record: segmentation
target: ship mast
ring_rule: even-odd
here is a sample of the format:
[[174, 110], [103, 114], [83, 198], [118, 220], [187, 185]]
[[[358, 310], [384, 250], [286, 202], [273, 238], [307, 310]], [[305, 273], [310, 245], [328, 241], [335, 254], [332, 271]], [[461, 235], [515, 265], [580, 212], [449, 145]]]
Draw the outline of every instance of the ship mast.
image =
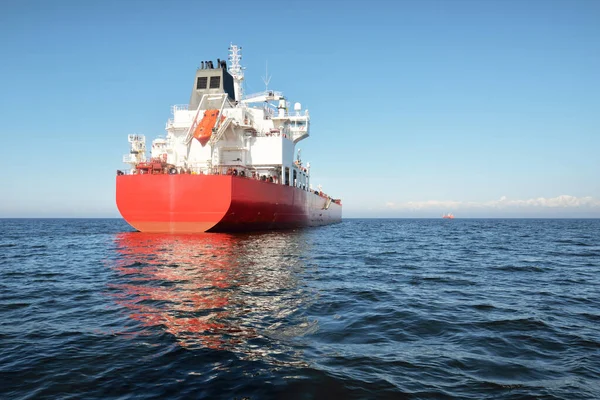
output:
[[236, 45], [231, 44], [229, 48], [229, 58], [230, 64], [228, 72], [231, 74], [234, 79], [234, 84], [235, 100], [239, 102], [242, 100], [243, 93], [242, 82], [244, 78], [243, 68], [240, 63], [242, 56], [241, 52], [242, 48]]

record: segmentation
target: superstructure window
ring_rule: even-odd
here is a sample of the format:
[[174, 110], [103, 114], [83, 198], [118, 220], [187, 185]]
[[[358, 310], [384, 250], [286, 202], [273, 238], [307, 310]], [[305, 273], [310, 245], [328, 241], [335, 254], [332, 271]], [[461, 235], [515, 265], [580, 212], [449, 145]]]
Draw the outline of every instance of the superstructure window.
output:
[[207, 77], [199, 77], [197, 80], [197, 89], [206, 89], [207, 87]]
[[210, 89], [216, 89], [220, 87], [220, 76], [214, 76], [210, 78]]

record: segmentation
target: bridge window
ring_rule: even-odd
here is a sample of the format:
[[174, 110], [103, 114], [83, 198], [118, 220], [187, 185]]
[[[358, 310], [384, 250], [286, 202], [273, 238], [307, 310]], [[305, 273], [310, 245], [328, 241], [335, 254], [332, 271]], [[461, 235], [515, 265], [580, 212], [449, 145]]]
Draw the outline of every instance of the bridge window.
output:
[[197, 89], [206, 89], [207, 87], [207, 77], [199, 77], [197, 80]]
[[210, 78], [210, 89], [216, 89], [220, 87], [220, 76], [214, 76]]

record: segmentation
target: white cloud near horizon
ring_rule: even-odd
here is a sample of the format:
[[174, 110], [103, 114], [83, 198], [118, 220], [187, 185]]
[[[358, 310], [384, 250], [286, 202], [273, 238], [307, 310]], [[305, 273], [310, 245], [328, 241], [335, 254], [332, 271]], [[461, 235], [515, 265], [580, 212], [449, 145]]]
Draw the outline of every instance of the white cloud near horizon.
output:
[[573, 208], [600, 209], [600, 200], [594, 198], [589, 196], [583, 197], [576, 197], [568, 195], [560, 195], [560, 196], [549, 198], [540, 197], [523, 200], [512, 200], [503, 195], [500, 199], [485, 202], [459, 201], [441, 201], [435, 200], [402, 202], [404, 203], [386, 202], [385, 207], [391, 210], [409, 210], [466, 209], [501, 209], [524, 208], [567, 208], [571, 209]]

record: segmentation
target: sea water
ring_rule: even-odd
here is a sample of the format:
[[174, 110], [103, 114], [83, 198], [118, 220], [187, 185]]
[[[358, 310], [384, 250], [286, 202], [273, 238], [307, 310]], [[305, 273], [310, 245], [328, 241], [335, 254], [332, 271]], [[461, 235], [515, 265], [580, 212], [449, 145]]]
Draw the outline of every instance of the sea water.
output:
[[122, 220], [114, 219], [4, 219], [0, 223], [0, 399], [60, 398], [67, 399], [119, 398], [154, 399], [216, 398], [281, 399], [343, 398], [578, 399], [600, 398], [600, 220], [464, 219], [345, 219], [341, 224], [301, 230], [239, 234], [168, 235], [136, 233]]

